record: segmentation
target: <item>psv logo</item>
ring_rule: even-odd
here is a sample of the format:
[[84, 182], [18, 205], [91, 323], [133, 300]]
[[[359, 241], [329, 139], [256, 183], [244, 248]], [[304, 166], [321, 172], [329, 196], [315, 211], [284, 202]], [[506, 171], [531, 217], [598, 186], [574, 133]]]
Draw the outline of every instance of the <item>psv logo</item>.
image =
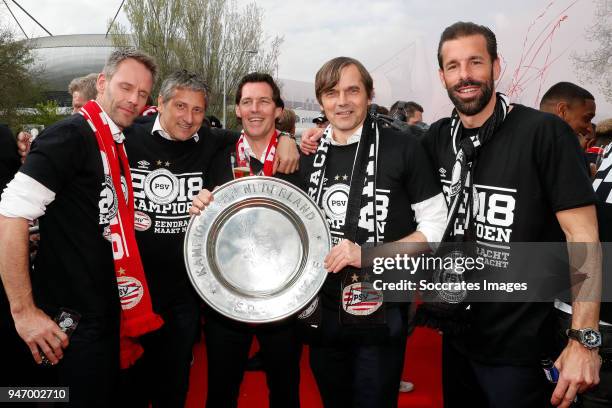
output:
[[329, 187], [323, 195], [322, 202], [325, 213], [330, 219], [337, 220], [344, 220], [347, 207], [350, 188], [347, 184], [338, 183]]
[[383, 297], [382, 292], [375, 289], [371, 283], [367, 282], [358, 282], [344, 287], [342, 294], [342, 306], [344, 311], [350, 314], [360, 316], [370, 315], [380, 308], [383, 302]]
[[154, 203], [161, 205], [167, 204], [173, 202], [177, 197], [179, 193], [179, 183], [178, 178], [167, 169], [157, 169], [147, 175], [144, 181], [144, 188], [147, 198]]
[[121, 276], [117, 278], [121, 306], [123, 310], [127, 310], [132, 308], [138, 305], [144, 294], [144, 290], [141, 282], [137, 279], [133, 277], [125, 276]]

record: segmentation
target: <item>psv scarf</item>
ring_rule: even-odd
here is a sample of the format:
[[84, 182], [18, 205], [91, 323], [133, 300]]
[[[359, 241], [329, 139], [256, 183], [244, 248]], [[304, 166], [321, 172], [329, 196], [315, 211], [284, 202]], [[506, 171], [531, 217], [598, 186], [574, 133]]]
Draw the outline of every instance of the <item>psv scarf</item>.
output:
[[[453, 166], [449, 199], [449, 208], [446, 226], [442, 242], [436, 253], [440, 258], [455, 250], [462, 252], [466, 250], [473, 251], [468, 245], [460, 245], [461, 242], [473, 242], [475, 238], [473, 233], [475, 226], [474, 214], [478, 212], [478, 198], [473, 176], [482, 147], [492, 140], [504, 121], [510, 109], [510, 103], [508, 97], [501, 93], [496, 93], [496, 102], [493, 113], [480, 128], [477, 134], [469, 137], [462, 137], [463, 125], [456, 108], [452, 111], [451, 118], [450, 135], [455, 156], [455, 162]], [[420, 305], [416, 315], [416, 325], [437, 328], [448, 334], [459, 334], [467, 331], [471, 324], [471, 318], [469, 305], [465, 298], [456, 300], [451, 296], [446, 296], [444, 291], [437, 291], [432, 293], [434, 297], [426, 302]], [[451, 281], [458, 282], [465, 280], [463, 273], [450, 275], [447, 270], [445, 274], [434, 272], [434, 281], [442, 276], [455, 276]], [[459, 212], [461, 205], [465, 205], [465, 212]]]
[[[142, 354], [143, 350], [137, 339], [141, 335], [159, 328], [163, 323], [161, 317], [154, 313], [140, 256], [136, 241], [134, 225], [133, 190], [129, 165], [123, 142], [114, 140], [105, 115], [97, 102], [91, 100], [80, 109], [80, 113], [87, 121], [96, 136], [102, 160], [107, 187], [113, 189], [114, 204], [110, 214], [110, 229], [115, 269], [122, 309], [120, 331], [120, 364], [122, 369], [130, 367]], [[122, 169], [124, 177], [122, 181]]]
[[[263, 165], [263, 175], [271, 177], [273, 174], [273, 168], [275, 153], [278, 142], [278, 130], [276, 130], [270, 140], [265, 153]], [[236, 156], [239, 164], [248, 164], [250, 171], [250, 176], [254, 175], [251, 167], [249, 163], [249, 155], [245, 150], [247, 146], [245, 144], [245, 134], [243, 130], [236, 144]]]
[[[377, 226], [376, 193], [376, 176], [379, 134], [375, 120], [369, 114], [364, 122], [353, 165], [344, 228], [344, 237], [349, 240], [358, 244], [379, 242]], [[375, 290], [372, 285], [364, 275], [368, 270], [348, 267], [341, 271], [342, 281], [340, 297], [340, 321], [346, 325], [362, 325], [362, 327], [384, 323], [385, 318], [383, 304], [382, 292]], [[325, 173], [328, 151], [331, 145], [333, 128], [330, 124], [326, 129], [314, 157], [313, 168], [308, 179], [308, 195], [322, 209], [322, 197], [326, 179]], [[366, 234], [358, 233], [360, 227]]]
[[[463, 126], [456, 108], [452, 111], [451, 120], [451, 135], [453, 143], [453, 148], [456, 155], [452, 172], [449, 209], [446, 228], [441, 242], [446, 242], [452, 234], [456, 221], [465, 232], [469, 232], [470, 215], [473, 205], [477, 204], [477, 197], [474, 193], [473, 173], [478, 154], [484, 144], [490, 141], [505, 119], [509, 111], [510, 102], [507, 96], [498, 92], [493, 113], [481, 127], [479, 133], [470, 137], [462, 138]], [[465, 216], [458, 211], [463, 202], [467, 202]], [[467, 201], [465, 196], [467, 193]]]

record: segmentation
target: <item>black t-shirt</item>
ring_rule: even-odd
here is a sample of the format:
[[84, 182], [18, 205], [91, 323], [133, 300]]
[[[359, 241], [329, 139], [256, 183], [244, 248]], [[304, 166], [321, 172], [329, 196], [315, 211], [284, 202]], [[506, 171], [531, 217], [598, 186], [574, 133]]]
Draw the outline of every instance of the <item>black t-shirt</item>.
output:
[[[559, 211], [593, 204], [595, 199], [576, 137], [568, 125], [557, 117], [520, 105], [515, 104], [496, 134], [480, 151], [475, 167], [474, 180], [479, 202], [475, 223], [476, 239], [482, 247], [492, 248], [504, 257], [508, 254], [510, 242], [561, 242], [565, 239], [555, 215]], [[475, 360], [493, 364], [532, 364], [539, 360], [552, 343], [553, 329], [547, 325], [551, 320], [553, 307], [551, 303], [473, 303], [471, 307], [474, 318], [473, 326], [467, 335], [453, 340], [456, 346]], [[442, 119], [434, 124], [423, 141], [435, 164], [447, 199], [455, 156], [450, 130], [450, 119]], [[507, 267], [500, 263], [499, 268]]]
[[[380, 131], [376, 177], [376, 190], [377, 228], [380, 242], [394, 242], [416, 231], [415, 215], [410, 205], [421, 202], [433, 197], [441, 192], [440, 186], [433, 173], [429, 158], [414, 135], [400, 132], [383, 127]], [[321, 203], [329, 226], [332, 238], [332, 245], [338, 244], [344, 237], [345, 217], [350, 187], [352, 170], [358, 143], [346, 145], [330, 145], [326, 161], [325, 177]], [[329, 273], [321, 293], [323, 305], [329, 308], [337, 308], [340, 302], [342, 273], [333, 274]], [[315, 155], [304, 156], [299, 169], [306, 181], [309, 177]], [[368, 234], [364, 228], [358, 228], [357, 243], [364, 244]]]
[[100, 150], [94, 133], [81, 115], [74, 115], [49, 127], [36, 138], [20, 171], [36, 180], [56, 194], [54, 201], [47, 206], [46, 212], [40, 219], [40, 230], [41, 238], [32, 276], [34, 299], [38, 306], [53, 316], [60, 306], [75, 310], [84, 316], [107, 317], [118, 317], [120, 306], [111, 245], [110, 241], [104, 238], [103, 233], [109, 222], [104, 215], [108, 210], [102, 197], [105, 186]]
[[166, 139], [159, 135], [151, 133], [156, 116], [152, 116], [140, 121], [126, 130], [126, 145], [134, 190], [135, 220], [136, 236], [152, 300], [154, 310], [161, 313], [175, 302], [195, 294], [186, 272], [183, 255], [183, 246], [184, 234], [190, 219], [189, 210], [193, 198], [206, 184], [207, 170], [215, 153], [224, 146], [236, 140], [236, 133], [202, 127], [199, 131], [199, 140], [191, 139], [181, 142]]
[[[593, 186], [598, 197], [597, 208], [600, 241], [605, 242], [603, 254], [604, 259], [603, 266], [603, 288], [602, 293], [609, 297], [612, 292], [612, 279], [609, 272], [612, 271], [612, 254], [609, 250], [610, 242], [612, 242], [612, 175], [610, 172], [612, 168], [612, 145], [608, 145], [605, 149], [604, 153], [604, 157], [593, 182]], [[601, 303], [600, 319], [608, 323], [612, 323], [612, 302]]]
[[21, 164], [15, 139], [8, 127], [4, 125], [0, 125], [0, 195], [8, 183], [14, 176]]

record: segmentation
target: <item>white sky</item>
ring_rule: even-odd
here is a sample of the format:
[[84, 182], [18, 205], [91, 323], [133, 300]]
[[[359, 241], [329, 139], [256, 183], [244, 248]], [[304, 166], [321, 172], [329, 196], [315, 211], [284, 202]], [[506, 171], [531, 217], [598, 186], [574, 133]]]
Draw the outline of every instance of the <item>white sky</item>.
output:
[[[585, 29], [592, 23], [595, 9], [593, 0], [524, 0], [502, 1], [480, 0], [446, 0], [424, 1], [402, 0], [284, 0], [256, 0], [257, 4], [264, 10], [264, 29], [269, 36], [280, 35], [284, 37], [279, 63], [279, 77], [313, 82], [316, 71], [325, 61], [340, 55], [355, 57], [364, 63], [374, 77], [378, 103], [389, 106], [396, 99], [416, 100], [424, 106], [427, 121], [449, 114], [451, 106], [439, 82], [437, 74], [436, 48], [440, 34], [445, 27], [459, 20], [472, 21], [489, 26], [497, 35], [499, 51], [505, 61], [506, 71], [498, 87], [505, 92], [519, 64], [523, 43], [543, 45], [540, 52], [529, 54], [535, 57], [530, 69], [524, 67], [518, 71], [537, 78], [525, 83], [512, 99], [533, 107], [541, 94], [554, 83], [564, 80], [577, 83], [592, 92], [596, 98], [598, 114], [596, 120], [612, 117], [612, 103], [605, 101], [594, 84], [582, 82], [577, 78], [570, 54], [593, 48], [585, 39]], [[108, 22], [114, 15], [122, 0], [17, 0], [53, 34], [105, 33]], [[29, 37], [45, 35], [44, 31], [22, 13], [12, 2], [7, 0]], [[558, 21], [561, 16], [567, 16], [559, 25], [550, 42], [541, 42], [551, 28], [538, 40], [537, 35], [552, 22]], [[0, 21], [14, 25], [4, 5], [0, 2]], [[540, 79], [536, 75], [544, 67], [547, 54], [551, 63]], [[128, 24], [124, 14], [120, 13], [118, 21]], [[237, 0], [238, 7], [244, 6], [249, 0]], [[612, 14], [612, 0], [609, 9]]]

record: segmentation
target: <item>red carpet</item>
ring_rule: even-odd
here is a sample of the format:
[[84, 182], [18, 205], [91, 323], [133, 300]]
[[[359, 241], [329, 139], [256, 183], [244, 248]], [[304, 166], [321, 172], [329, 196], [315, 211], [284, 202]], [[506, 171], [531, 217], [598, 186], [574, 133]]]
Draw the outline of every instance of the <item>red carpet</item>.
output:
[[[404, 379], [412, 382], [416, 385], [413, 392], [400, 394], [399, 407], [404, 408], [442, 408], [441, 383], [441, 337], [434, 331], [427, 329], [417, 329], [409, 339], [407, 347], [407, 357], [404, 369]], [[200, 408], [204, 407], [207, 373], [205, 351], [203, 341], [195, 347], [195, 361], [191, 373], [191, 381], [187, 404], [187, 408]], [[239, 404], [239, 408], [264, 408], [268, 406], [265, 376], [262, 372], [247, 372], [241, 387], [241, 392]], [[301, 362], [302, 374], [300, 387], [302, 408], [317, 408], [322, 406], [316, 385], [308, 364], [308, 348], [305, 346]], [[253, 349], [257, 349], [254, 341]]]

